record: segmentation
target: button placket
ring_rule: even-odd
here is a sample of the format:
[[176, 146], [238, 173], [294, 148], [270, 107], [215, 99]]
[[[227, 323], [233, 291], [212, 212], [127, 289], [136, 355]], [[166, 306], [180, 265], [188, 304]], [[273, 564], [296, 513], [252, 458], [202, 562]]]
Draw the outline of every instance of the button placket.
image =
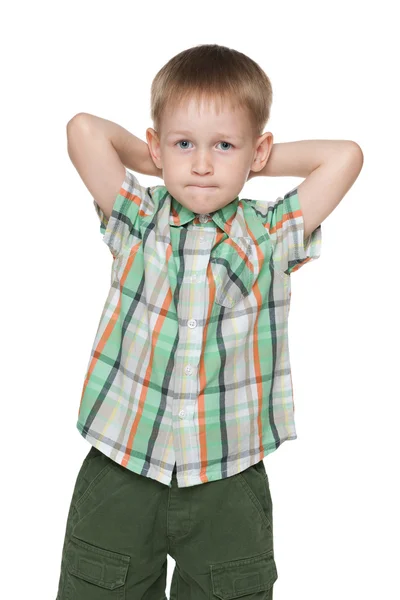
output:
[[[178, 318], [179, 324], [179, 340], [176, 352], [176, 372], [174, 388], [174, 415], [175, 422], [174, 432], [177, 460], [181, 460], [180, 455], [181, 440], [183, 435], [186, 448], [191, 448], [190, 461], [194, 463], [199, 461], [197, 431], [194, 419], [197, 412], [197, 403], [199, 383], [198, 378], [198, 372], [203, 341], [203, 334], [204, 320], [207, 308], [202, 302], [198, 301], [206, 283], [208, 266], [215, 237], [215, 230], [209, 230], [206, 225], [203, 230], [203, 222], [210, 221], [209, 215], [199, 215], [199, 221], [202, 225], [193, 225], [190, 229], [192, 236], [192, 244], [185, 260], [185, 271], [187, 275], [183, 279], [180, 297]], [[195, 251], [197, 247], [202, 249], [201, 253]], [[194, 302], [190, 301], [193, 296]]]

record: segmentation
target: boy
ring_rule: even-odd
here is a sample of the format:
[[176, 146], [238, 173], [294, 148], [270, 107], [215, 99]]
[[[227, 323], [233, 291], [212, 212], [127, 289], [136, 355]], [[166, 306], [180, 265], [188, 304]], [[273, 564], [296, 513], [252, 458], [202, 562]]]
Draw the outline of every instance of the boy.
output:
[[[67, 125], [69, 156], [94, 199], [103, 238], [113, 256], [111, 287], [102, 312], [84, 382], [77, 427], [92, 446], [77, 476], [67, 522], [57, 600], [165, 600], [167, 554], [177, 562], [171, 580], [171, 600], [233, 599], [272, 599], [274, 583], [278, 576], [274, 557], [272, 502], [263, 458], [286, 440], [296, 439], [287, 327], [290, 297], [290, 274], [320, 256], [321, 224], [345, 195], [358, 176], [364, 161], [360, 147], [352, 141], [305, 141], [273, 145], [272, 133], [261, 133], [268, 121], [273, 92], [268, 77], [254, 61], [237, 51], [218, 45], [201, 45], [179, 53], [162, 68], [152, 83], [151, 108], [154, 127], [146, 130], [147, 145], [115, 123], [84, 113], [75, 116]], [[305, 177], [305, 181], [272, 203], [238, 198], [245, 182], [256, 175]], [[143, 187], [129, 170], [162, 177], [164, 185]]]

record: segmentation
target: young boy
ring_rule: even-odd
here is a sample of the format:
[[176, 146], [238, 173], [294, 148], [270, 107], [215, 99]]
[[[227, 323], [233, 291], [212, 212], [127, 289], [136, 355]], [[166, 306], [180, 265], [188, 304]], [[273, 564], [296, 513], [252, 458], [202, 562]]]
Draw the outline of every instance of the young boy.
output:
[[[283, 441], [296, 439], [288, 334], [291, 274], [320, 255], [321, 224], [352, 186], [362, 167], [363, 155], [356, 142], [319, 140], [274, 144], [271, 132], [262, 133], [269, 116], [273, 93], [268, 77], [256, 63], [240, 52], [217, 45], [201, 45], [179, 53], [162, 68], [152, 83], [151, 114], [155, 128], [146, 129], [147, 144], [112, 122], [80, 112], [67, 125], [69, 156], [93, 197], [103, 237], [113, 256], [110, 288], [100, 320], [84, 382], [76, 428], [92, 444], [77, 477], [67, 521], [57, 600], [165, 600], [168, 553], [176, 562], [171, 583], [171, 600], [271, 599], [278, 574], [274, 558], [272, 502], [263, 458], [277, 449]], [[305, 177], [305, 181], [271, 203], [238, 197], [247, 180], [256, 175]], [[162, 177], [164, 185], [143, 187], [129, 170]]]

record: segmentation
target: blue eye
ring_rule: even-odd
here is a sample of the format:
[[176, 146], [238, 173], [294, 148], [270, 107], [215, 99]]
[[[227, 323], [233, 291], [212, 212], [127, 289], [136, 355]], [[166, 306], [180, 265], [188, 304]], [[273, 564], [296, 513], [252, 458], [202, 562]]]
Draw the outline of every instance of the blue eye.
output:
[[[182, 140], [178, 142], [177, 143], [177, 144], [181, 144], [183, 142], [187, 142], [187, 140]], [[182, 148], [185, 149], [187, 148]]]
[[[182, 143], [191, 143], [187, 141], [189, 140], [181, 140], [177, 142], [176, 145], [178, 145]], [[233, 145], [227, 142], [220, 142], [220, 144], [228, 144], [226, 145], [231, 146]], [[180, 147], [182, 149], [186, 149], [188, 148], [184, 148]], [[227, 150], [230, 148], [225, 149]]]

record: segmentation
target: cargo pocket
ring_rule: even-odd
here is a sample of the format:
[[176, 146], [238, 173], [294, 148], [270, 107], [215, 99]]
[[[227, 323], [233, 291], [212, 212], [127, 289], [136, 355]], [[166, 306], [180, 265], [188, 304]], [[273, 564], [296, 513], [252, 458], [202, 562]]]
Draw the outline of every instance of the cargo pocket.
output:
[[69, 600], [125, 600], [125, 583], [130, 560], [130, 556], [103, 549], [72, 536], [67, 545], [66, 554], [67, 576], [65, 595]]
[[273, 552], [270, 551], [253, 557], [216, 564], [210, 565], [212, 584], [213, 597], [219, 598], [223, 600], [228, 600], [236, 598], [244, 598], [251, 597], [251, 600], [265, 600], [267, 591], [272, 590], [273, 584], [277, 580], [278, 575], [274, 558]]

